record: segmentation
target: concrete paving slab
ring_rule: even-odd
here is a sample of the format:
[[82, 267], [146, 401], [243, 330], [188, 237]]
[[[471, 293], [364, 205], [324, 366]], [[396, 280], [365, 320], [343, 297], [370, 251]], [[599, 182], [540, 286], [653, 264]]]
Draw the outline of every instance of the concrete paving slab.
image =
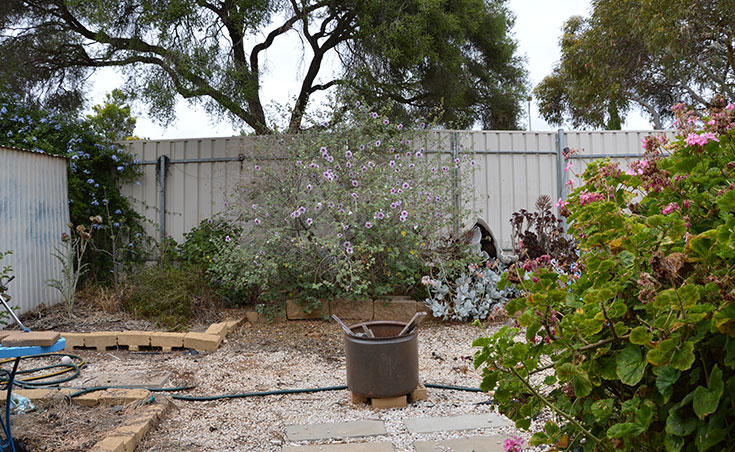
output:
[[441, 417], [431, 417], [410, 419], [406, 419], [404, 423], [410, 433], [425, 433], [455, 430], [465, 430], [496, 427], [502, 427], [508, 424], [500, 415], [492, 413], [481, 414]]
[[503, 452], [506, 437], [502, 436], [483, 436], [481, 437], [476, 437], [460, 439], [455, 439], [436, 441], [416, 441], [414, 444], [416, 452]]
[[315, 424], [297, 425], [287, 426], [285, 431], [287, 439], [291, 441], [312, 440], [335, 438], [353, 437], [382, 435], [387, 433], [383, 422], [376, 420], [363, 420], [359, 421]]
[[99, 386], [124, 386], [134, 388], [164, 388], [170, 379], [171, 373], [163, 371], [159, 372], [149, 372], [133, 369], [120, 369], [115, 373], [106, 373], [85, 381], [83, 385], [88, 387]]
[[282, 452], [394, 452], [394, 448], [392, 444], [388, 442], [372, 442], [370, 443], [334, 444], [322, 445], [296, 446], [285, 446], [282, 448]]

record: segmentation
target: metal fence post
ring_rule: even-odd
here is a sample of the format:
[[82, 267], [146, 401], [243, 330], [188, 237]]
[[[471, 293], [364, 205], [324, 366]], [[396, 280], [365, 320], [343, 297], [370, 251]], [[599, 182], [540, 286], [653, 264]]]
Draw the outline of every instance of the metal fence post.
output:
[[565, 146], [564, 131], [563, 129], [558, 129], [556, 137], [556, 157], [557, 163], [556, 167], [557, 177], [557, 198], [562, 200], [565, 196], [566, 177], [564, 169], [565, 164], [564, 153]]
[[166, 189], [166, 178], [167, 164], [169, 160], [168, 156], [163, 155], [158, 158], [158, 165], [160, 196], [160, 220], [159, 224], [161, 243], [164, 243], [166, 232], [166, 220], [165, 216], [166, 202], [165, 187]]
[[459, 132], [455, 131], [450, 137], [453, 170], [453, 200], [455, 221], [454, 228], [454, 233], [455, 237], [459, 237], [460, 228], [462, 219], [460, 213], [461, 203], [461, 199], [459, 191], [459, 165], [457, 162], [459, 158]]

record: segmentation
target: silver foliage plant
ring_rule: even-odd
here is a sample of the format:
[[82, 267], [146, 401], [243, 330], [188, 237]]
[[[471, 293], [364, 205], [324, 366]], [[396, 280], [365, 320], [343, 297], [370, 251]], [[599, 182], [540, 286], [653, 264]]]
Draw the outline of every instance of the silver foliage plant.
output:
[[497, 258], [491, 257], [484, 251], [480, 249], [479, 239], [476, 233], [468, 248], [467, 253], [478, 257], [481, 264], [473, 263], [468, 264], [467, 270], [462, 272], [459, 277], [452, 281], [450, 276], [444, 271], [440, 272], [436, 279], [426, 275], [422, 279], [422, 284], [428, 288], [429, 296], [425, 300], [426, 305], [430, 308], [434, 317], [440, 317], [445, 320], [465, 321], [469, 320], [484, 319], [500, 310], [507, 301], [518, 296], [517, 291], [511, 287], [507, 287], [501, 290], [496, 287], [504, 271], [516, 260], [514, 256], [506, 256], [501, 253]]

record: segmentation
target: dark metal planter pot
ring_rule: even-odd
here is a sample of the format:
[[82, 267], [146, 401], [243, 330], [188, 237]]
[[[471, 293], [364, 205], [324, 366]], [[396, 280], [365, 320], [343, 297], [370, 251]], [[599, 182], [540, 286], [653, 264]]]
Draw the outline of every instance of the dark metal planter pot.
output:
[[[410, 394], [418, 385], [418, 329], [414, 327], [410, 333], [396, 337], [406, 324], [405, 322], [387, 321], [363, 322], [374, 334], [375, 338], [349, 336], [345, 334], [346, 369], [348, 389], [354, 394], [369, 398], [387, 398]], [[362, 323], [348, 327], [357, 334], [363, 332]]]

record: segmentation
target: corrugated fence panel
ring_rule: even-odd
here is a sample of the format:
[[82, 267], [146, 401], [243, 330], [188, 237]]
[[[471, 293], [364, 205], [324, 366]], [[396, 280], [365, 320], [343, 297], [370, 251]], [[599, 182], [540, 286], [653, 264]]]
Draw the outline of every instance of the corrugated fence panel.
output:
[[59, 261], [51, 255], [61, 243], [61, 234], [68, 230], [69, 217], [67, 187], [67, 163], [66, 159], [33, 152], [0, 147], [0, 251], [12, 250], [14, 254], [4, 257], [0, 266], [10, 265], [16, 278], [9, 285], [9, 292], [12, 297], [11, 303], [19, 307], [19, 313], [25, 312], [41, 304], [53, 304], [63, 301], [60, 293], [45, 284], [50, 279], [61, 278], [61, 267]]
[[[586, 164], [599, 156], [618, 155], [622, 168], [642, 154], [641, 139], [655, 131], [553, 132], [493, 131], [438, 131], [436, 137], [415, 140], [417, 147], [422, 140], [429, 151], [442, 153], [442, 161], [450, 162], [453, 150], [474, 160], [479, 168], [472, 177], [472, 192], [466, 196], [477, 215], [488, 223], [504, 249], [510, 249], [510, 219], [512, 214], [521, 209], [532, 210], [539, 195], [549, 195], [554, 203], [568, 178], [578, 180]], [[231, 137], [181, 140], [142, 141], [126, 143], [143, 163], [143, 177], [139, 184], [123, 187], [124, 192], [149, 221], [148, 232], [155, 237], [160, 237], [160, 206], [159, 176], [156, 163], [163, 154], [171, 160], [166, 173], [166, 234], [181, 242], [184, 234], [204, 220], [222, 211], [233, 190], [248, 179], [242, 160], [237, 157], [254, 155], [259, 137]], [[572, 169], [567, 172], [561, 171], [565, 165], [557, 160], [557, 139], [561, 148], [567, 147], [579, 151], [572, 159]]]
[[471, 205], [478, 217], [486, 221], [504, 249], [510, 249], [510, 220], [512, 213], [522, 208], [531, 209], [539, 195], [544, 194], [554, 197], [556, 192], [555, 151], [555, 132], [480, 131], [476, 132], [460, 132], [463, 152], [471, 156], [476, 161], [478, 169], [473, 173], [473, 182], [474, 192]]

